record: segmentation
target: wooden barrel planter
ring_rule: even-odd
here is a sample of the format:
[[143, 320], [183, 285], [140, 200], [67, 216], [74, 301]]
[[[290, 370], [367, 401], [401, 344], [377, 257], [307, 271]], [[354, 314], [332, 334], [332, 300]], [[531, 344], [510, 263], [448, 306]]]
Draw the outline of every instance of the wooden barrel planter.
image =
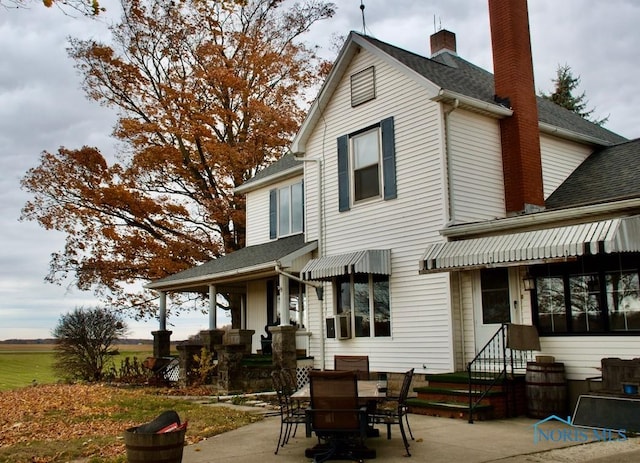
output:
[[124, 437], [128, 463], [181, 463], [182, 459], [186, 429], [163, 433], [135, 433], [136, 427], [125, 430]]
[[551, 415], [555, 415], [564, 419], [567, 415], [567, 385], [565, 377], [564, 363], [550, 363], [528, 362], [525, 376], [528, 416], [535, 418], [545, 418]]

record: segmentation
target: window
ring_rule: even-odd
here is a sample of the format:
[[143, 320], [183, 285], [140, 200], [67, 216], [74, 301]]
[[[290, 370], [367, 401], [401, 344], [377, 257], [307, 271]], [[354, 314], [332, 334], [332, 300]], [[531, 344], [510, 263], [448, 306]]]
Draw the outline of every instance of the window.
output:
[[396, 178], [394, 120], [391, 116], [377, 124], [351, 134], [338, 137], [338, 179], [339, 211], [347, 211], [355, 203], [373, 198], [382, 197], [385, 201], [397, 197]]
[[379, 129], [374, 129], [355, 136], [351, 138], [353, 158], [351, 159], [353, 167], [354, 189], [353, 193], [355, 202], [356, 201], [380, 196], [380, 156]]
[[303, 184], [300, 182], [270, 191], [270, 237], [273, 239], [302, 232], [304, 228], [303, 217], [304, 213], [303, 194]]
[[565, 308], [564, 285], [563, 277], [550, 277], [540, 277], [536, 279], [537, 293], [538, 317], [538, 327], [540, 331], [550, 333], [567, 331], [567, 316]]
[[336, 279], [334, 285], [336, 297], [336, 314], [350, 314], [352, 319], [353, 333], [354, 337], [386, 337], [391, 335], [390, 325], [389, 280], [388, 275], [360, 274], [354, 275], [345, 275]]
[[505, 268], [497, 268], [493, 269], [483, 269], [481, 272], [482, 313], [483, 319], [483, 324], [498, 324], [510, 322], [510, 308], [509, 287], [508, 270]]
[[540, 334], [586, 334], [636, 332], [640, 332], [640, 286], [638, 269], [628, 267], [636, 267], [638, 255], [617, 258], [613, 256], [584, 258], [580, 263], [540, 266], [536, 278], [535, 296], [533, 300], [536, 323]]
[[636, 272], [625, 271], [625, 272], [609, 272], [605, 274], [607, 304], [611, 330], [617, 331], [640, 330], [640, 287], [638, 273]]

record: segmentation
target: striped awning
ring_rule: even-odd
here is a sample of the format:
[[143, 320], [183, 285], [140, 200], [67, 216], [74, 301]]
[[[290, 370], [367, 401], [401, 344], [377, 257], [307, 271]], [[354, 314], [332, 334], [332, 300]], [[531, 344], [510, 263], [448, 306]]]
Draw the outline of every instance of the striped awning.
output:
[[308, 280], [315, 280], [330, 279], [331, 277], [355, 273], [365, 273], [382, 274], [387, 275], [391, 274], [391, 250], [364, 250], [350, 253], [328, 256], [310, 260], [301, 271], [302, 278]]
[[576, 225], [529, 231], [433, 244], [427, 248], [420, 261], [420, 273], [465, 270], [472, 268], [494, 267], [516, 265], [520, 263], [561, 260], [589, 254], [624, 252], [640, 252], [640, 216], [634, 216]]

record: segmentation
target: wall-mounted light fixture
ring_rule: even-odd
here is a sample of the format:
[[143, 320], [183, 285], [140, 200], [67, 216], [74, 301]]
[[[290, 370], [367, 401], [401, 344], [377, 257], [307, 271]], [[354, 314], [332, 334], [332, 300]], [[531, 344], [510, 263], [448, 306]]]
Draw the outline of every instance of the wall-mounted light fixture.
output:
[[526, 291], [530, 291], [534, 289], [535, 287], [535, 278], [529, 274], [528, 270], [527, 272], [523, 279], [523, 284], [524, 288]]

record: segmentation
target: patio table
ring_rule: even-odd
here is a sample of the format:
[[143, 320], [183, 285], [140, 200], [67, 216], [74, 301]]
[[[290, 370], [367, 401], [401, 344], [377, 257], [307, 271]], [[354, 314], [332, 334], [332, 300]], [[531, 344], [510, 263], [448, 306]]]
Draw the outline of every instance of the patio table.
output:
[[[358, 392], [358, 397], [364, 402], [369, 403], [381, 400], [386, 397], [386, 382], [377, 380], [357, 380]], [[290, 396], [292, 399], [301, 401], [306, 400], [310, 400], [310, 384], [307, 383]], [[311, 437], [312, 432], [309, 416], [305, 428], [306, 437]], [[369, 437], [377, 436], [380, 432], [376, 429], [369, 429]]]

